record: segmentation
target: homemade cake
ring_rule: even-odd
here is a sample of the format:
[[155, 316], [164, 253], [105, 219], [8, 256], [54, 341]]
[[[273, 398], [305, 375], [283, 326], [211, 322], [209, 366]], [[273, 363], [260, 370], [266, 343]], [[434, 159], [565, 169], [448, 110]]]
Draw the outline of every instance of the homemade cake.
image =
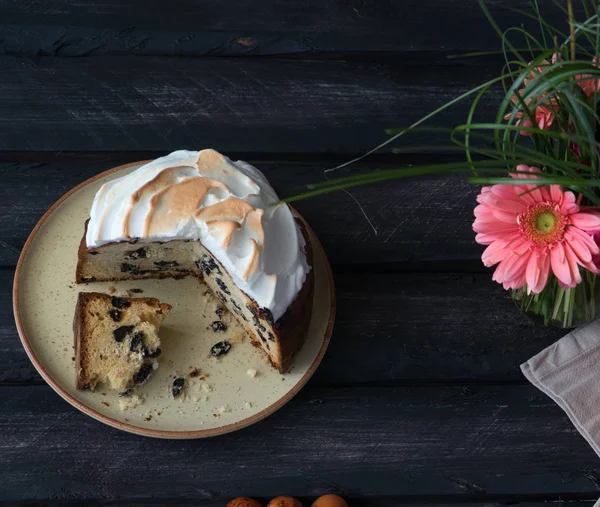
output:
[[307, 233], [286, 204], [282, 204], [262, 173], [243, 161], [234, 162], [212, 149], [199, 151], [178, 151], [144, 165], [131, 173], [103, 185], [96, 195], [80, 246], [76, 278], [78, 282], [193, 276], [200, 278], [247, 330], [254, 345], [263, 349], [274, 366], [282, 372], [287, 370], [294, 354], [303, 344], [311, 317], [313, 292], [312, 252]]
[[127, 298], [115, 297], [105, 294], [92, 292], [79, 294], [74, 319], [74, 331], [77, 383], [76, 388], [94, 390], [100, 382], [121, 393], [125, 393], [134, 386], [145, 382], [157, 365], [156, 360], [160, 355], [161, 351], [158, 333], [161, 324], [171, 309], [170, 305], [161, 303], [156, 298]]

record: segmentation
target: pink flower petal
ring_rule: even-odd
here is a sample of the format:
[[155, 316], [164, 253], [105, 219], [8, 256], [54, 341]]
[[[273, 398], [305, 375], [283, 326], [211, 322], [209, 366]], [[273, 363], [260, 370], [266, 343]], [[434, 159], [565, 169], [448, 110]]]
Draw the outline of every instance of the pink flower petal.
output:
[[550, 271], [550, 263], [551, 265], [550, 255], [544, 254], [538, 256], [539, 269], [540, 273], [537, 284], [534, 288], [530, 289], [533, 294], [537, 294], [541, 292], [546, 286], [548, 279]]
[[579, 207], [576, 203], [576, 198], [572, 192], [564, 192], [563, 196], [563, 200], [560, 209], [561, 213], [568, 215], [573, 214], [579, 212]]
[[579, 268], [578, 261], [576, 256], [570, 248], [568, 243], [564, 243], [565, 259], [571, 273], [571, 277], [573, 281], [573, 286], [580, 284], [582, 280]]
[[540, 273], [539, 260], [537, 255], [532, 253], [529, 258], [527, 263], [526, 274], [526, 280], [528, 288], [528, 293], [531, 293], [532, 288], [536, 288], [540, 277]]
[[541, 191], [542, 199], [544, 202], [548, 202], [552, 201], [552, 199], [549, 186], [544, 186], [539, 188], [540, 193]]
[[559, 185], [550, 185], [550, 190], [551, 200], [554, 202], [558, 203], [562, 203], [563, 196], [563, 192]]
[[515, 190], [515, 185], [502, 184], [498, 184], [491, 187], [488, 187], [493, 195], [500, 199], [510, 199], [519, 200], [519, 199]]
[[512, 255], [512, 262], [506, 268], [504, 274], [505, 279], [510, 279], [517, 278], [522, 275], [525, 275], [525, 272], [530, 255], [531, 254], [519, 255]]
[[552, 270], [558, 280], [568, 287], [572, 286], [573, 280], [572, 281], [571, 271], [565, 257], [564, 249], [561, 243], [557, 243], [552, 250], [550, 256]]
[[514, 238], [516, 233], [512, 230], [508, 231], [490, 232], [479, 232], [476, 236], [476, 242], [485, 245], [491, 242], [501, 240], [505, 241], [509, 241]]
[[588, 248], [592, 255], [600, 254], [600, 249], [599, 247], [591, 236], [582, 230], [575, 227], [568, 227], [565, 232], [565, 237], [570, 241], [576, 241], [580, 242]]
[[508, 259], [503, 259], [497, 266], [492, 276], [492, 280], [498, 283], [503, 283], [505, 282], [505, 278], [504, 274], [509, 261]]
[[592, 258], [592, 254], [590, 250], [585, 242], [579, 238], [574, 236], [571, 231], [565, 232], [565, 242], [569, 244], [570, 247], [574, 253], [582, 263], [590, 262]]
[[583, 213], [579, 212], [570, 216], [570, 220], [573, 225], [577, 227], [586, 231], [591, 231], [600, 230], [600, 216], [590, 213]]
[[593, 263], [595, 262], [590, 262], [586, 263], [583, 263], [583, 265], [586, 269], [592, 273], [597, 275], [600, 274], [600, 269]]
[[497, 234], [499, 237], [503, 236], [507, 233], [514, 234], [518, 234], [519, 230], [517, 224], [508, 224], [501, 222], [491, 223], [493, 222], [484, 222], [477, 219], [473, 224], [473, 230], [478, 233], [490, 234], [491, 235]]
[[528, 207], [523, 202], [519, 200], [509, 199], [503, 198], [505, 199], [497, 199], [495, 206], [498, 210], [510, 213], [514, 215], [517, 215], [525, 211]]
[[505, 212], [497, 210], [493, 211], [493, 216], [498, 220], [504, 223], [509, 224], [513, 224], [517, 225], [517, 214], [509, 212]]

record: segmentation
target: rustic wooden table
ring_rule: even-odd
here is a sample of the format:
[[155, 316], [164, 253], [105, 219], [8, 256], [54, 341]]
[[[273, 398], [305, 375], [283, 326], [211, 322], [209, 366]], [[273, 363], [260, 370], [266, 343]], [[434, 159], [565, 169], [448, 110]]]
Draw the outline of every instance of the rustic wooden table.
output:
[[[0, 451], [0, 505], [137, 506], [180, 505], [223, 506], [231, 496], [250, 495], [266, 500], [278, 494], [297, 495], [308, 505], [318, 495], [333, 491], [350, 499], [352, 505], [378, 506], [463, 504], [473, 506], [519, 503], [532, 507], [559, 500], [589, 506], [600, 490], [600, 462], [563, 413], [548, 399], [524, 381], [517, 365], [561, 336], [560, 332], [538, 328], [523, 316], [477, 261], [482, 249], [473, 242], [472, 211], [477, 190], [458, 177], [406, 181], [363, 188], [353, 192], [378, 230], [376, 237], [354, 202], [343, 192], [300, 202], [297, 206], [323, 242], [335, 272], [339, 307], [332, 343], [317, 374], [292, 402], [264, 421], [242, 431], [209, 440], [183, 441], [151, 440], [116, 431], [83, 415], [64, 402], [41, 380], [22, 349], [12, 320], [11, 291], [15, 263], [29, 232], [46, 209], [65, 192], [87, 178], [121, 163], [154, 157], [176, 149], [212, 147], [258, 165], [283, 197], [302, 191], [307, 183], [323, 180], [323, 170], [364, 151], [387, 138], [383, 128], [407, 125], [438, 105], [497, 72], [502, 63], [493, 57], [448, 61], [447, 54], [498, 48], [497, 40], [473, 0], [242, 0], [102, 1], [33, 0], [0, 2]], [[400, 167], [450, 156], [410, 153], [411, 139], [399, 145], [410, 152], [395, 156], [386, 148], [357, 168]], [[522, 7], [522, 0], [488, 2], [502, 25], [520, 21], [517, 14], [500, 7]], [[464, 107], [442, 115], [437, 124], [452, 125], [464, 120]], [[552, 6], [551, 0], [539, 0], [544, 9]]]

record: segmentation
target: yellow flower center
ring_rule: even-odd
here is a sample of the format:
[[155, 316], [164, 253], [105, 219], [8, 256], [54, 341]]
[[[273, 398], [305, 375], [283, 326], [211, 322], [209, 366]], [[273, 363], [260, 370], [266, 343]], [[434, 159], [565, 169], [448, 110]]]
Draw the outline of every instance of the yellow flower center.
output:
[[536, 244], [542, 246], [550, 246], [562, 241], [566, 224], [566, 222], [556, 206], [550, 203], [538, 203], [530, 207], [516, 218], [522, 236]]
[[556, 218], [554, 214], [550, 212], [543, 212], [537, 216], [535, 225], [537, 230], [541, 233], [550, 233], [553, 229], [556, 222]]

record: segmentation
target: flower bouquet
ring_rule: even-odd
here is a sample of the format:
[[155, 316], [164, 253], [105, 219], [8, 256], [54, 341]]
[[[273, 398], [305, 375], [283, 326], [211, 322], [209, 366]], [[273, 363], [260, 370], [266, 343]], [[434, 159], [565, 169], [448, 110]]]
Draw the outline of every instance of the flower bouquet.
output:
[[[451, 147], [465, 153], [466, 161], [379, 171], [333, 179], [312, 186], [312, 190], [288, 201], [377, 181], [436, 173], [470, 172], [470, 182], [485, 185], [478, 196], [473, 226], [476, 241], [486, 247], [481, 259], [486, 266], [496, 266], [493, 279], [507, 289], [523, 310], [540, 316], [545, 323], [569, 327], [595, 319], [600, 269], [600, 127], [599, 103], [600, 97], [600, 7], [597, 2], [582, 0], [576, 7], [571, 0], [563, 4], [555, 2], [564, 12], [564, 25], [556, 27], [546, 22], [535, 0], [530, 11], [521, 11], [522, 15], [534, 19], [539, 28], [534, 34], [518, 26], [503, 31], [496, 23], [483, 0], [477, 0], [500, 38], [504, 63], [498, 76], [477, 86], [434, 111], [408, 128], [391, 130], [387, 141], [361, 157], [326, 172], [344, 167], [417, 129], [442, 110], [468, 98], [472, 99], [465, 124], [449, 129]], [[502, 88], [504, 94], [493, 122], [477, 123], [473, 119], [483, 96]]]

